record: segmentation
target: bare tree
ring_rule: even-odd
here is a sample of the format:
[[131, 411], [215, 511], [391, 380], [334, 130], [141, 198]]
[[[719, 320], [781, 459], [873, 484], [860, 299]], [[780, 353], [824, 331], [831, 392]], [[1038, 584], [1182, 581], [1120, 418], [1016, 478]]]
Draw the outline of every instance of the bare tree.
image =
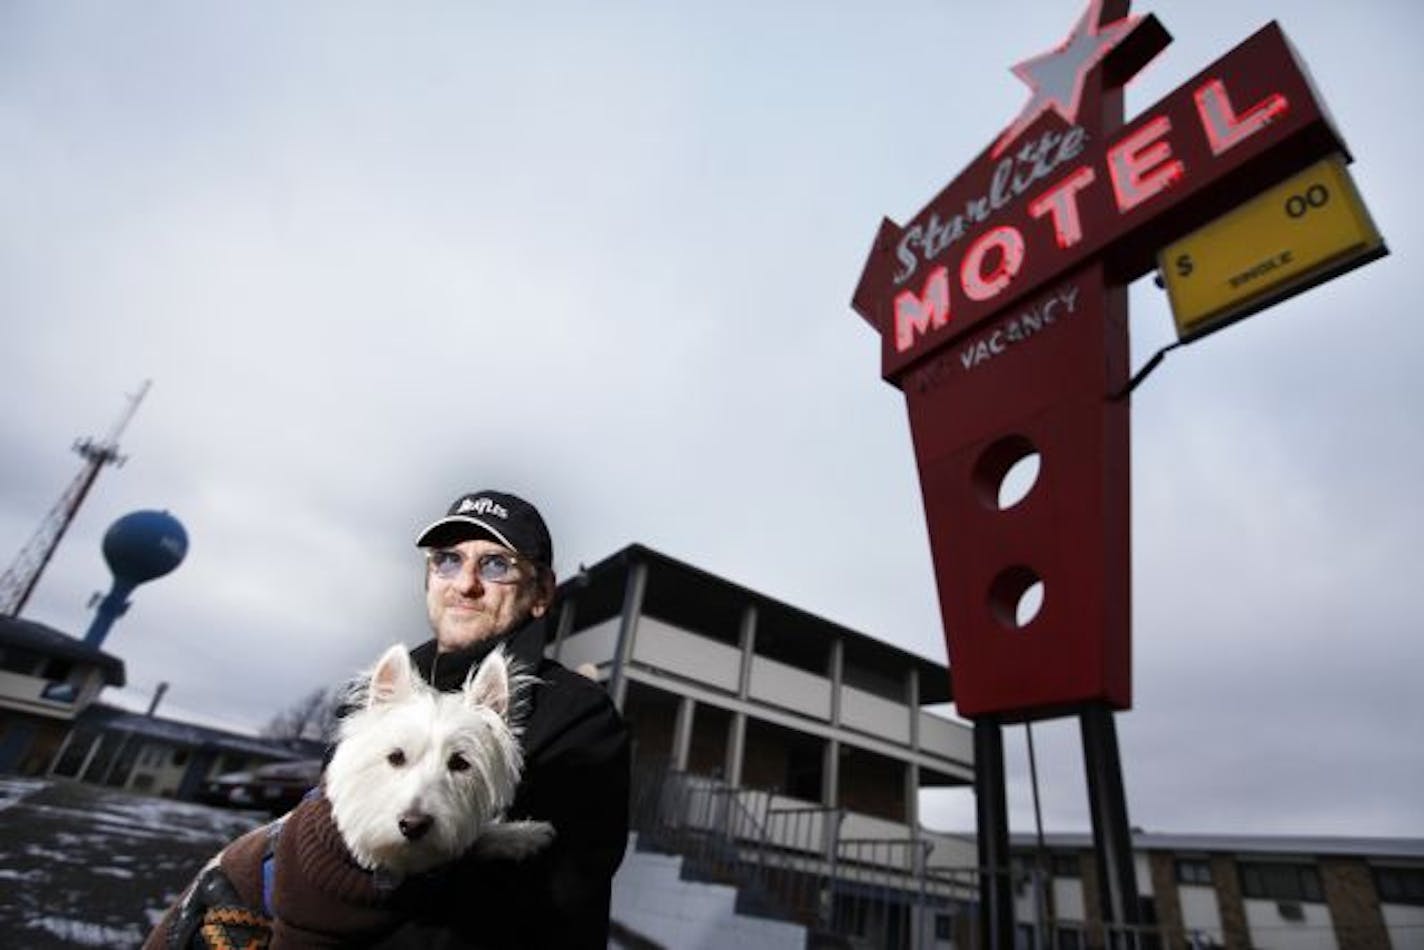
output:
[[275, 714], [262, 730], [262, 735], [272, 738], [285, 739], [295, 739], [328, 740], [334, 735], [338, 709], [342, 696], [342, 690], [338, 688], [317, 688], [287, 708]]

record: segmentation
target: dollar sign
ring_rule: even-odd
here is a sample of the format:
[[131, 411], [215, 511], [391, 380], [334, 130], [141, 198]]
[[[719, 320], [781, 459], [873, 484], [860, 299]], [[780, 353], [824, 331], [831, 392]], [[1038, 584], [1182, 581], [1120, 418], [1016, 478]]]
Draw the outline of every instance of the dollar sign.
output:
[[1183, 254], [1178, 256], [1175, 262], [1178, 275], [1182, 277], [1187, 277], [1193, 272], [1193, 263], [1189, 254]]

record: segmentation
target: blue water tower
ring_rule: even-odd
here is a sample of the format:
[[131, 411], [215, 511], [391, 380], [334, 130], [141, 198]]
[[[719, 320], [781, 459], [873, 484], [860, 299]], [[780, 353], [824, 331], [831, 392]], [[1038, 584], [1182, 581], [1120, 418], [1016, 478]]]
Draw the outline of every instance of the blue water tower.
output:
[[180, 522], [166, 511], [141, 510], [125, 515], [111, 525], [102, 540], [102, 550], [114, 578], [110, 591], [99, 603], [95, 617], [84, 638], [84, 643], [97, 649], [106, 637], [113, 624], [129, 607], [128, 597], [138, 585], [168, 574], [180, 564], [187, 553], [188, 539], [186, 531]]

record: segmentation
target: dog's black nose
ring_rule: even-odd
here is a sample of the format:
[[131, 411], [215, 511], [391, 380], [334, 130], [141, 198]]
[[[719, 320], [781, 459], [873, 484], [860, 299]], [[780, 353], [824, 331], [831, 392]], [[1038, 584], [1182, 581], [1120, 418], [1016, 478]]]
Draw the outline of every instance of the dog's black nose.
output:
[[426, 814], [414, 812], [407, 812], [399, 817], [398, 822], [399, 830], [405, 838], [413, 841], [418, 840], [425, 835], [433, 823], [432, 817]]

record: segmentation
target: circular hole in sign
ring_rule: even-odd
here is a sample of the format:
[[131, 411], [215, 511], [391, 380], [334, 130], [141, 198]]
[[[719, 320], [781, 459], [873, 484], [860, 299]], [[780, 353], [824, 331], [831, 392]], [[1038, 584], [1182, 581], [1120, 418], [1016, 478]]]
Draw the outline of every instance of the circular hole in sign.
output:
[[998, 505], [1001, 510], [1009, 509], [1020, 503], [1034, 487], [1038, 479], [1041, 463], [1041, 456], [1036, 451], [1023, 456], [1008, 469], [1000, 483], [998, 497]]
[[1030, 568], [1019, 565], [1002, 570], [990, 586], [989, 597], [990, 610], [1001, 625], [1011, 630], [1023, 629], [1032, 623], [1041, 613], [1046, 594], [1046, 588], [1041, 578]]
[[1015, 618], [1019, 629], [1028, 626], [1039, 614], [1043, 604], [1045, 589], [1043, 582], [1039, 580], [1029, 586], [1019, 598], [1015, 611]]
[[983, 451], [974, 468], [973, 479], [976, 493], [982, 504], [993, 510], [1007, 510], [1019, 504], [1031, 493], [1039, 478], [1042, 458], [1036, 447], [1028, 438], [1021, 435], [1010, 435], [998, 440]]

